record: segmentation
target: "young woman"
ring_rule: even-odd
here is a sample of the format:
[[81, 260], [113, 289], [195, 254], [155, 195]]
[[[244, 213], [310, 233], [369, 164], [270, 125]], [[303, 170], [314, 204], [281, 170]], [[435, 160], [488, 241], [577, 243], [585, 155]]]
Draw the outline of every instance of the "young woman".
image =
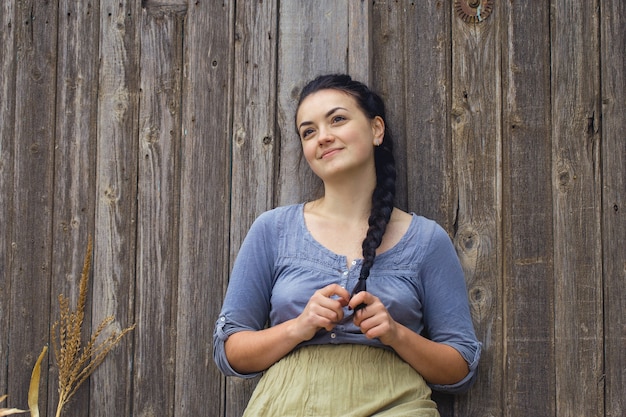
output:
[[264, 373], [243, 415], [258, 416], [438, 416], [436, 405], [430, 398], [431, 388], [454, 393], [468, 389], [475, 377], [481, 347], [473, 330], [462, 269], [447, 233], [434, 222], [394, 207], [396, 169], [382, 99], [365, 85], [343, 74], [317, 77], [302, 90], [296, 114], [296, 127], [307, 163], [324, 184], [323, 197], [306, 203], [276, 208], [263, 214], [253, 223], [235, 262], [225, 300], [214, 333], [214, 359], [224, 374], [248, 378]]

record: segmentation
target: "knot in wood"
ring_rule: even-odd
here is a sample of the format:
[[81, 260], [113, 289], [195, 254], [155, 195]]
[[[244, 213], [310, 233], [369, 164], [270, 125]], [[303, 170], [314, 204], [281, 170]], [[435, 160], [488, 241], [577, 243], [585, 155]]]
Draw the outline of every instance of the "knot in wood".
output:
[[491, 316], [494, 305], [492, 293], [489, 288], [480, 285], [471, 286], [468, 290], [468, 294], [472, 315], [475, 320], [482, 322]]
[[245, 129], [241, 126], [237, 129], [237, 130], [235, 134], [235, 142], [237, 146], [238, 147], [242, 147], [245, 143], [247, 134]]
[[468, 226], [466, 226], [457, 232], [456, 238], [460, 247], [464, 253], [468, 253], [477, 251], [480, 244], [480, 238], [479, 234], [475, 230]]
[[572, 186], [571, 182], [577, 178], [573, 169], [571, 165], [566, 160], [562, 159], [557, 162], [557, 168], [556, 172], [558, 188], [560, 192], [565, 193], [569, 191]]

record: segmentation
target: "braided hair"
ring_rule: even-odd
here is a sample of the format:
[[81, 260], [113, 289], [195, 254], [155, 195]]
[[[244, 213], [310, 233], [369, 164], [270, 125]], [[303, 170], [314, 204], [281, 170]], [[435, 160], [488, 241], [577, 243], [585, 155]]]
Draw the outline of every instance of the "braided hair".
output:
[[[393, 140], [386, 122], [382, 145], [375, 147], [374, 153], [376, 176], [376, 185], [372, 195], [372, 206], [368, 221], [369, 226], [365, 238], [362, 243], [363, 261], [357, 286], [361, 290], [365, 289], [365, 280], [368, 278], [376, 256], [376, 250], [380, 245], [393, 211], [396, 188], [396, 175], [395, 160], [393, 154]], [[359, 107], [370, 120], [378, 116], [385, 120], [385, 107], [382, 98], [361, 82], [353, 80], [349, 75], [341, 74], [331, 74], [319, 76], [307, 84], [301, 92], [298, 103], [298, 108], [305, 98], [318, 91], [328, 89], [341, 91], [353, 97]]]

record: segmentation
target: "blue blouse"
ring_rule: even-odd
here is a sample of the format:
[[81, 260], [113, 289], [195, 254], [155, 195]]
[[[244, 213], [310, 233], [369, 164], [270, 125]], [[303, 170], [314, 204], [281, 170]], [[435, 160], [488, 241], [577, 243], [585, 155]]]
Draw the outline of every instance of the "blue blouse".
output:
[[[304, 217], [304, 203], [276, 208], [264, 213], [253, 223], [241, 247], [232, 271], [222, 310], [217, 320], [213, 337], [213, 356], [218, 367], [225, 375], [252, 378], [260, 373], [240, 374], [231, 367], [226, 357], [224, 344], [229, 335], [244, 330], [261, 330], [267, 325], [273, 326], [296, 317], [301, 313], [314, 292], [334, 282], [351, 291], [357, 282], [362, 259], [356, 260], [348, 267], [346, 257], [332, 252], [315, 240], [306, 227]], [[434, 341], [449, 345], [456, 349], [468, 363], [470, 373], [461, 381], [452, 385], [430, 385], [433, 389], [453, 393], [465, 391], [473, 383], [480, 355], [481, 345], [476, 338], [470, 314], [464, 277], [456, 252], [446, 232], [432, 220], [412, 214], [412, 221], [406, 233], [396, 245], [377, 256], [367, 281], [367, 290], [379, 298], [396, 321]], [[355, 343], [391, 349], [376, 339], [368, 339], [351, 321], [328, 331], [322, 329], [310, 340], [299, 345]], [[350, 313], [346, 308], [345, 315]]]

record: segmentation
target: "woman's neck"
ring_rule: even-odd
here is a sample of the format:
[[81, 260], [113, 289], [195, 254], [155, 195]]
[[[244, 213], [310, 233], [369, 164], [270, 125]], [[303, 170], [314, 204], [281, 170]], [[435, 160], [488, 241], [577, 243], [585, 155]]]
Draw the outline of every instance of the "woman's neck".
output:
[[311, 203], [311, 209], [323, 216], [346, 223], [357, 223], [366, 222], [369, 217], [371, 208], [372, 195], [375, 185], [364, 181], [360, 183], [353, 182], [349, 183], [344, 182], [340, 184], [334, 183], [332, 184], [324, 183], [324, 196]]

